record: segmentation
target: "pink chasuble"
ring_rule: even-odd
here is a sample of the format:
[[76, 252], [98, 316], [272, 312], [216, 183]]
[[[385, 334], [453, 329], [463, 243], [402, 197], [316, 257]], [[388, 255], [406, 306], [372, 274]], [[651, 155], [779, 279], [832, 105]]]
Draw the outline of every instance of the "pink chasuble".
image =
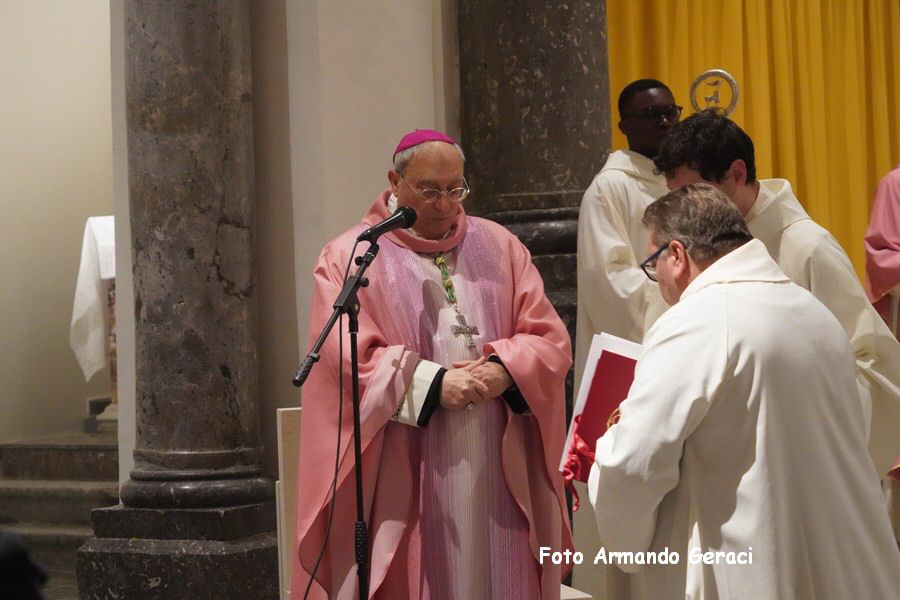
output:
[[896, 336], [900, 335], [897, 321], [900, 317], [896, 306], [891, 307], [892, 295], [896, 305], [896, 296], [900, 296], [900, 290], [891, 293], [900, 283], [900, 166], [887, 174], [879, 184], [872, 208], [869, 226], [865, 238], [867, 282], [866, 291], [869, 298], [889, 325]]
[[[448, 238], [430, 242], [402, 230], [381, 237], [379, 255], [367, 273], [372, 284], [361, 292], [360, 338], [364, 480], [372, 562], [372, 598], [558, 598], [561, 568], [537, 563], [539, 545], [561, 550], [571, 546], [560, 476], [555, 467], [562, 450], [564, 430], [564, 379], [571, 362], [567, 332], [543, 292], [542, 282], [526, 250], [510, 232], [491, 222], [466, 216], [462, 210]], [[337, 407], [337, 335], [332, 335], [304, 390], [297, 520], [298, 551], [294, 558], [292, 594], [301, 598], [323, 540], [333, 465]], [[452, 362], [496, 353], [510, 371], [534, 415], [514, 415], [500, 397], [468, 411], [436, 411], [425, 429], [412, 427], [392, 421], [420, 357], [449, 367]], [[342, 456], [335, 521], [311, 597], [356, 597], [356, 575], [352, 546], [352, 528], [355, 519], [349, 396], [349, 349], [345, 347], [345, 400], [343, 409]], [[317, 270], [310, 333], [314, 337], [330, 312], [355, 235], [388, 215], [386, 192], [378, 198], [363, 223], [333, 241], [323, 251]], [[433, 256], [439, 251], [445, 254], [458, 299], [460, 311], [479, 331], [474, 350], [467, 347], [464, 335], [453, 335], [457, 317], [447, 299]]]

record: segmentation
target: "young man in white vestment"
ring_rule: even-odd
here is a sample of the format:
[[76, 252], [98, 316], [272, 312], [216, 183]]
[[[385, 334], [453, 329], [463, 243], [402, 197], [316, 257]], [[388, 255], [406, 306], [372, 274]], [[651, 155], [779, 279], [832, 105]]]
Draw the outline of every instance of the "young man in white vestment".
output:
[[644, 209], [654, 200], [668, 192], [664, 177], [657, 173], [652, 160], [670, 129], [678, 122], [681, 111], [668, 87], [656, 79], [640, 79], [624, 87], [618, 98], [619, 129], [626, 136], [629, 148], [613, 152], [585, 192], [580, 206], [578, 233], [578, 305], [576, 366], [584, 361], [593, 334], [605, 332], [639, 343], [650, 324], [666, 307], [655, 284], [646, 279], [638, 266], [646, 241], [646, 233], [641, 221]]
[[675, 126], [661, 146], [655, 161], [656, 166], [666, 177], [669, 188], [674, 189], [690, 183], [706, 181], [726, 193], [743, 215], [750, 232], [763, 243], [780, 268], [793, 282], [810, 291], [835, 315], [850, 339], [856, 360], [859, 395], [863, 405], [870, 452], [880, 475], [885, 474], [900, 454], [900, 346], [867, 298], [847, 255], [831, 234], [812, 220], [801, 205], [786, 179], [756, 180], [753, 141], [737, 124], [716, 111], [708, 110], [693, 115]]
[[785, 276], [760, 240], [753, 239], [738, 210], [723, 193], [708, 184], [693, 184], [668, 194], [648, 207], [644, 219], [651, 233], [644, 267], [672, 306], [647, 332], [627, 399], [620, 406], [621, 419], [599, 440], [588, 487], [601, 539], [626, 570], [648, 570], [658, 585], [655, 598], [684, 598], [684, 587], [677, 585], [679, 567], [653, 563], [672, 539], [670, 531], [684, 527], [692, 504], [699, 529], [700, 547], [680, 556], [679, 566], [702, 571], [703, 599], [804, 600], [900, 598], [900, 558], [880, 496], [878, 476], [866, 449], [865, 419], [858, 399], [853, 352], [839, 321], [819, 300]]
[[[577, 249], [577, 268], [578, 290], [575, 363], [576, 383], [580, 380], [593, 335], [604, 332], [640, 343], [646, 330], [667, 307], [660, 295], [657, 285], [645, 277], [639, 266], [648, 237], [641, 221], [645, 207], [668, 191], [664, 177], [657, 172], [652, 161], [665, 137], [679, 119], [682, 107], [677, 105], [670, 88], [657, 79], [638, 79], [624, 87], [618, 97], [619, 129], [627, 139], [628, 149], [614, 151], [584, 193], [579, 213]], [[575, 584], [585, 584], [584, 578], [594, 579], [593, 588], [604, 587], [611, 600], [635, 598], [629, 591], [629, 579], [614, 567], [605, 572], [605, 582], [600, 582], [600, 574], [590, 565], [575, 565]], [[594, 548], [597, 543], [590, 506], [584, 506], [573, 516], [577, 547]]]

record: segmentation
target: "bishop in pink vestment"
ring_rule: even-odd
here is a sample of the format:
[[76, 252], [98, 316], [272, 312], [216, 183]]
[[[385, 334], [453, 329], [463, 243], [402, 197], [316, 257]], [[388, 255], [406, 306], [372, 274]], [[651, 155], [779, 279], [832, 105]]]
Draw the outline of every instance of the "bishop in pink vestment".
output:
[[898, 303], [900, 280], [900, 165], [888, 173], [879, 184], [872, 207], [869, 225], [865, 238], [867, 280], [866, 285], [866, 293], [878, 311], [891, 327], [894, 334], [898, 336]]
[[[877, 189], [871, 212], [870, 220], [865, 239], [866, 261], [866, 293], [895, 336], [900, 340], [900, 165], [889, 172], [881, 181]], [[898, 457], [889, 474], [900, 481], [900, 457]]]
[[[563, 324], [544, 294], [542, 281], [526, 249], [511, 232], [488, 220], [466, 216], [460, 202], [469, 191], [462, 176], [462, 153], [452, 141], [427, 135], [425, 141], [398, 150], [389, 178], [393, 187], [377, 197], [362, 222], [326, 245], [314, 272], [315, 286], [310, 322], [311, 342], [332, 311], [357, 235], [388, 217], [397, 204], [413, 206], [419, 215], [414, 229], [389, 232], [377, 240], [381, 251], [366, 273], [371, 285], [360, 290], [359, 341], [364, 494], [370, 553], [370, 598], [524, 599], [559, 598], [562, 567], [538, 562], [541, 545], [560, 551], [572, 547], [558, 463], [565, 435], [564, 380], [571, 363], [570, 339]], [[302, 598], [323, 545], [325, 549], [311, 586], [310, 598], [356, 598], [357, 580], [353, 543], [355, 515], [349, 341], [345, 320], [339, 474], [334, 505], [331, 498], [339, 413], [339, 356], [337, 331], [330, 337], [303, 390], [295, 551], [292, 574], [292, 598]], [[485, 359], [491, 361], [471, 370], [473, 379], [486, 364], [508, 378], [502, 391], [471, 381], [464, 406], [448, 397], [451, 378]], [[326, 537], [330, 509], [336, 514]], [[363, 242], [354, 254], [363, 255], [368, 244]]]

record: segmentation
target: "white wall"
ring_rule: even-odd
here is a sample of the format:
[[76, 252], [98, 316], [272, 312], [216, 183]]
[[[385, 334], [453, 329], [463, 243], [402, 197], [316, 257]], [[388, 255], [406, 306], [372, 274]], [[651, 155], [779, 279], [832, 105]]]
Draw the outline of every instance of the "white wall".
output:
[[128, 174], [125, 80], [125, 35], [124, 0], [110, 0], [110, 56], [112, 124], [114, 209], [116, 217], [116, 276], [117, 284], [116, 313], [117, 343], [119, 480], [121, 484], [127, 481], [134, 464], [133, 452], [136, 438], [135, 425], [136, 417], [134, 296], [133, 285]]
[[299, 350], [295, 300], [293, 221], [291, 186], [291, 154], [289, 128], [288, 72], [286, 6], [283, 0], [251, 3], [252, 56], [256, 193], [256, 238], [255, 242], [258, 314], [260, 432], [264, 449], [265, 466], [270, 474], [277, 475], [277, 451], [276, 412], [278, 408], [294, 406], [298, 403], [299, 393], [290, 382], [298, 362]]
[[0, 441], [81, 430], [86, 398], [108, 394], [108, 374], [102, 373], [86, 384], [67, 342], [85, 219], [89, 216], [113, 214], [109, 52], [109, 0], [2, 0], [0, 8], [0, 133], [0, 360]]
[[436, 102], [435, 89], [443, 84], [443, 71], [435, 66], [435, 61], [442, 65], [446, 58], [434, 49], [434, 35], [444, 35], [434, 3], [417, 0], [386, 0], [375, 4], [328, 0], [295, 0], [287, 3], [288, 60], [290, 100], [291, 154], [297, 308], [301, 354], [305, 355], [309, 333], [308, 323], [312, 272], [322, 246], [336, 235], [359, 222], [376, 195], [387, 186], [387, 175], [394, 147], [404, 133], [415, 128], [444, 127], [443, 97]]

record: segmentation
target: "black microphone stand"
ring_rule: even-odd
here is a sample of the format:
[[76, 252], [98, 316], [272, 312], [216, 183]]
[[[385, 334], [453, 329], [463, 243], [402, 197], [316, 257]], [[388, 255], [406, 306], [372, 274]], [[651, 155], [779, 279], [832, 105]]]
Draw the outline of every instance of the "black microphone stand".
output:
[[369, 598], [368, 587], [368, 537], [363, 504], [360, 410], [358, 350], [357, 344], [359, 304], [357, 293], [360, 287], [367, 287], [370, 281], [362, 275], [372, 263], [379, 249], [374, 239], [365, 254], [354, 259], [358, 267], [356, 273], [346, 281], [343, 288], [333, 306], [334, 310], [311, 350], [301, 364], [293, 380], [295, 386], [302, 386], [314, 364], [320, 359], [319, 352], [331, 330], [341, 314], [348, 314], [348, 324], [351, 341], [351, 365], [354, 449], [357, 515], [355, 527], [355, 555], [358, 568], [359, 590], [359, 598], [363, 600]]

